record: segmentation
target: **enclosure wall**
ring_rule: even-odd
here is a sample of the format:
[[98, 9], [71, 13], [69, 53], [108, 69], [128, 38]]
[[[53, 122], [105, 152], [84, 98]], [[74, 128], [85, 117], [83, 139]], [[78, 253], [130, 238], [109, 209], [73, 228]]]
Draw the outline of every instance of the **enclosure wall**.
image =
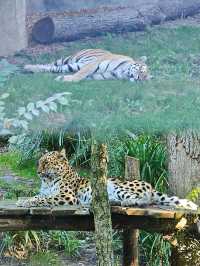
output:
[[0, 45], [0, 56], [3, 56], [11, 54], [18, 50], [22, 50], [21, 49], [26, 47], [27, 45], [27, 40], [25, 23], [26, 11], [26, 0], [0, 0], [0, 34], [1, 38]]

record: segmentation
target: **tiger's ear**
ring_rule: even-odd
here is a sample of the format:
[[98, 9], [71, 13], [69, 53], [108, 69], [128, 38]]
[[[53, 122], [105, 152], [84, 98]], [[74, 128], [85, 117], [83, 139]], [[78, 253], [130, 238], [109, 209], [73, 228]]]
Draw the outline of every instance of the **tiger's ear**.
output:
[[139, 59], [141, 62], [146, 63], [147, 61], [147, 56], [141, 56]]
[[66, 159], [67, 158], [66, 155], [66, 150], [64, 148], [60, 151], [60, 155], [64, 158]]

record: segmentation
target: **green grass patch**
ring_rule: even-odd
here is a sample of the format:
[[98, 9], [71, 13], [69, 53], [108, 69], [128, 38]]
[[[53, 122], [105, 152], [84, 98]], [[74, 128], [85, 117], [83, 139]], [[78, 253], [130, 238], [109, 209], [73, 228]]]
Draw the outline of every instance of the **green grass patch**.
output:
[[[81, 41], [67, 44], [65, 49], [58, 53], [54, 54], [44, 54], [31, 59], [35, 63], [39, 63], [50, 62], [61, 55], [64, 56], [84, 48], [101, 48], [109, 50], [113, 52], [127, 55], [137, 58], [144, 55], [147, 56], [150, 71], [154, 78], [150, 81], [134, 83], [127, 81], [84, 81], [77, 83], [67, 83], [57, 82], [53, 79], [58, 75], [41, 73], [37, 74], [17, 74], [7, 82], [4, 87], [10, 94], [8, 108], [11, 115], [16, 112], [17, 108], [39, 100], [43, 100], [57, 92], [61, 92], [68, 91], [72, 93], [72, 100], [76, 101], [66, 108], [60, 108], [60, 111], [71, 115], [69, 120], [67, 116], [67, 124], [63, 126], [67, 128], [72, 119], [77, 126], [89, 127], [95, 125], [100, 132], [103, 129], [111, 131], [113, 128], [122, 129], [126, 128], [144, 131], [167, 131], [173, 129], [189, 127], [200, 127], [197, 123], [199, 115], [200, 70], [199, 65], [200, 35], [200, 29], [196, 27], [182, 27], [170, 29], [160, 27], [141, 33], [130, 33], [123, 36], [110, 34], [95, 40]], [[38, 125], [45, 127], [45, 119]], [[100, 134], [105, 137], [105, 130]], [[37, 131], [38, 126], [34, 127]]]
[[0, 155], [0, 167], [1, 171], [5, 171], [7, 169], [14, 173], [15, 175], [29, 179], [35, 178], [37, 175], [36, 169], [36, 165], [35, 160], [32, 160], [26, 161], [26, 163], [22, 165], [20, 164], [21, 160], [21, 157], [19, 153], [12, 152], [8, 152]]
[[27, 266], [50, 266], [55, 265], [53, 266], [58, 266], [62, 265], [61, 261], [59, 257], [55, 252], [51, 251], [41, 251], [34, 254], [30, 257], [30, 261], [27, 264]]
[[[164, 79], [177, 80], [191, 78], [193, 71], [197, 71], [198, 67], [195, 68], [195, 59], [199, 59], [200, 41], [200, 29], [196, 27], [189, 27], [184, 26], [174, 29], [170, 29], [159, 27], [143, 33], [130, 33], [125, 36], [108, 34], [110, 35], [96, 39], [98, 40], [78, 41], [68, 44], [65, 49], [54, 54], [43, 54], [36, 57], [32, 57], [32, 63], [44, 63], [50, 62], [62, 56], [63, 57], [85, 48], [100, 48], [109, 50], [115, 53], [124, 54], [136, 58], [145, 55], [148, 59], [148, 64], [151, 72], [155, 78], [155, 82], [159, 79]], [[102, 89], [102, 87], [115, 87], [119, 82], [113, 81], [109, 82], [95, 81], [93, 82], [89, 81], [77, 84], [56, 82], [54, 79], [57, 75], [45, 74], [29, 74], [23, 75], [19, 73], [6, 84], [7, 89], [11, 94], [12, 98], [10, 104], [24, 104], [31, 100], [36, 100], [53, 93], [67, 90], [72, 91], [81, 89], [83, 90], [89, 88], [90, 91], [93, 88]], [[128, 87], [133, 88], [138, 86], [129, 82], [120, 82], [119, 87]], [[195, 78], [199, 78], [200, 73], [196, 73]]]

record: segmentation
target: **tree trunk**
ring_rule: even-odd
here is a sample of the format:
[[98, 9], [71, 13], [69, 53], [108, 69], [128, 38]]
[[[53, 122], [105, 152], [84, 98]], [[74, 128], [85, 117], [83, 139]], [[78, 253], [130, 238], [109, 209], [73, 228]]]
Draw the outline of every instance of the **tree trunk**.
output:
[[60, 12], [51, 12], [36, 22], [32, 29], [32, 36], [35, 41], [42, 43], [49, 43], [56, 40], [72, 41], [73, 40], [80, 39], [87, 36], [96, 36], [104, 34], [107, 32], [115, 33], [133, 31], [144, 30], [147, 26], [160, 23], [166, 20], [184, 17], [198, 13], [200, 9], [200, 0], [194, 0], [187, 1], [181, 0], [170, 0], [146, 1], [138, 1], [131, 3], [130, 2], [125, 5], [100, 7], [88, 9], [83, 9], [72, 12], [68, 11]]
[[92, 174], [91, 184], [92, 188], [92, 208], [94, 216], [95, 232], [96, 243], [97, 263], [98, 266], [113, 266], [114, 260], [112, 246], [112, 225], [110, 209], [107, 190], [107, 159], [108, 161], [107, 154], [107, 149], [106, 145], [101, 144], [97, 145], [95, 142], [92, 146], [92, 154], [91, 158]]
[[182, 135], [172, 134], [168, 135], [168, 139], [169, 165], [168, 164], [169, 172], [169, 180], [170, 190], [175, 194], [181, 197], [185, 197], [193, 188], [200, 187], [200, 134], [193, 131], [186, 131]]
[[[194, 131], [187, 130], [180, 135], [174, 133], [169, 135], [167, 140], [168, 144], [169, 158], [169, 180], [170, 190], [175, 194], [183, 198], [193, 189], [200, 186], [200, 134]], [[191, 265], [200, 266], [200, 243], [194, 236], [192, 237], [183, 232], [179, 233], [179, 231], [175, 236], [176, 241], [172, 248], [171, 260], [172, 266], [186, 266]]]

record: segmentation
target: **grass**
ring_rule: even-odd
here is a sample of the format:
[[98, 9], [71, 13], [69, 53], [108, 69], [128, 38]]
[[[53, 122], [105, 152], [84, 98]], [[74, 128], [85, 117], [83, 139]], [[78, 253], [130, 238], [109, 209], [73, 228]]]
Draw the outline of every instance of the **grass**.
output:
[[[19, 153], [15, 152], [7, 152], [0, 155], [0, 170], [1, 176], [8, 175], [13, 175], [18, 177], [21, 179], [14, 181], [15, 180], [11, 181], [5, 179], [1, 179], [0, 182], [0, 188], [6, 191], [5, 195], [4, 193], [4, 198], [9, 199], [18, 199], [16, 198], [23, 196], [27, 196], [25, 197], [31, 196], [37, 193], [39, 188], [40, 182], [39, 178], [37, 177], [36, 168], [36, 164], [35, 160], [31, 160], [27, 161], [22, 165], [21, 163], [20, 165], [21, 160], [21, 156]], [[33, 181], [32, 185], [28, 187], [27, 183], [29, 180]]]
[[37, 175], [36, 169], [36, 165], [35, 160], [31, 160], [27, 161], [25, 165], [20, 165], [21, 160], [21, 156], [19, 153], [13, 152], [8, 152], [0, 155], [0, 171], [5, 171], [5, 169], [8, 169], [12, 171], [15, 175], [29, 179], [35, 179]]
[[50, 266], [55, 265], [53, 266], [58, 266], [62, 265], [59, 257], [55, 252], [51, 251], [47, 251], [43, 252], [41, 251], [37, 253], [32, 255], [29, 262], [28, 262], [27, 266]]
[[[129, 128], [141, 131], [167, 131], [173, 129], [197, 126], [200, 127], [199, 122], [199, 99], [200, 88], [199, 84], [200, 78], [199, 58], [200, 40], [200, 29], [191, 27], [184, 26], [173, 29], [169, 29], [160, 27], [141, 33], [131, 33], [124, 36], [114, 35], [109, 35], [99, 38], [95, 41], [79, 41], [67, 44], [65, 49], [62, 51], [62, 55], [68, 55], [75, 51], [85, 48], [103, 48], [118, 53], [129, 55], [135, 58], [145, 55], [148, 59], [147, 63], [154, 78], [150, 81], [137, 83], [133, 83], [126, 81], [83, 81], [79, 83], [63, 83], [54, 81], [55, 75], [51, 74], [16, 74], [5, 84], [4, 89], [10, 93], [9, 103], [8, 105], [10, 114], [15, 112], [17, 107], [26, 105], [29, 101], [33, 102], [43, 99], [57, 92], [69, 91], [72, 92], [72, 100], [77, 100], [72, 102], [70, 106], [59, 111], [66, 113], [67, 120], [64, 126], [67, 129], [71, 124], [72, 119], [75, 125], [84, 127], [93, 126], [97, 128], [103, 138], [107, 130]], [[32, 59], [33, 62], [42, 63], [51, 61], [61, 55], [60, 54], [45, 54]], [[45, 117], [35, 129], [42, 125], [45, 129]]]

